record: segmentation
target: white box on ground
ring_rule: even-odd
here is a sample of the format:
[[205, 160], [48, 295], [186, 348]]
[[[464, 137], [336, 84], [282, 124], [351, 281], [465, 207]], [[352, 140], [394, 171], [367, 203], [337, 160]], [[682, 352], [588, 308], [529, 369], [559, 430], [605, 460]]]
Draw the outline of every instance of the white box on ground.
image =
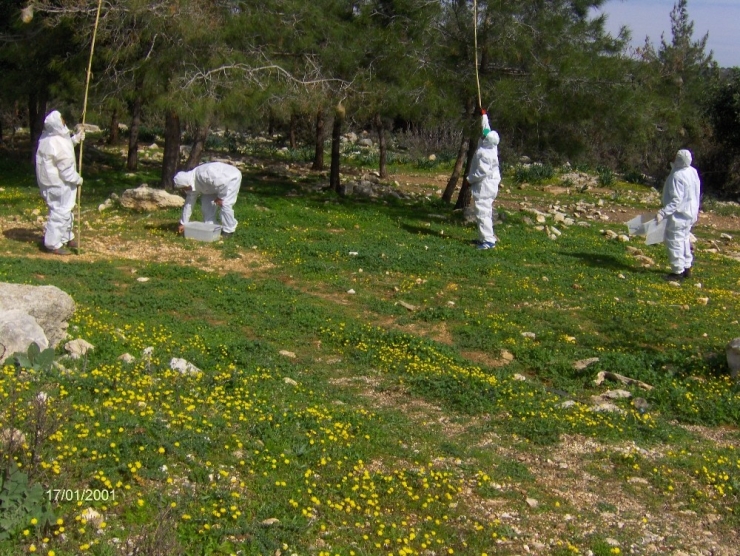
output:
[[656, 223], [655, 218], [645, 223], [646, 241], [646, 245], [651, 245], [664, 242], [667, 219], [664, 218], [660, 223]]
[[184, 238], [207, 242], [212, 242], [220, 239], [221, 233], [221, 226], [213, 224], [198, 222], [190, 222], [184, 225]]

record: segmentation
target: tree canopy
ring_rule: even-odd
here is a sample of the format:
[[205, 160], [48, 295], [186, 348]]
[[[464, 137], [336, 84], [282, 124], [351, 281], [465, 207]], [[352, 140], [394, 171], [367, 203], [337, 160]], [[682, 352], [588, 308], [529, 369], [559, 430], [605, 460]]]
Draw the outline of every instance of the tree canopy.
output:
[[[631, 52], [626, 28], [615, 37], [605, 30], [605, 18], [593, 16], [605, 0], [317, 0], [308, 3], [295, 0], [107, 0], [104, 4], [97, 40], [90, 108], [91, 116], [101, 122], [128, 119], [133, 129], [129, 137], [129, 166], [135, 168], [138, 123], [160, 126], [175, 114], [192, 136], [203, 140], [211, 127], [226, 125], [233, 129], [263, 129], [274, 122], [292, 126], [301, 119], [316, 125], [317, 151], [324, 119], [330, 120], [338, 101], [344, 106], [348, 124], [377, 130], [381, 137], [395, 126], [457, 130], [465, 135], [471, 130], [473, 107], [478, 104], [477, 73], [482, 104], [501, 133], [504, 158], [524, 155], [550, 162], [572, 161], [658, 175], [675, 148], [686, 147], [707, 158], [734, 133], [719, 116], [731, 107], [718, 67], [706, 50], [707, 36], [695, 40], [687, 0], [677, 0], [671, 14], [671, 35]], [[51, 106], [65, 110], [73, 119], [79, 116], [87, 52], [91, 40], [97, 0], [16, 0], [0, 4], [0, 64], [4, 79], [0, 108], [4, 114], [24, 106], [30, 127], [39, 131], [39, 120]]]

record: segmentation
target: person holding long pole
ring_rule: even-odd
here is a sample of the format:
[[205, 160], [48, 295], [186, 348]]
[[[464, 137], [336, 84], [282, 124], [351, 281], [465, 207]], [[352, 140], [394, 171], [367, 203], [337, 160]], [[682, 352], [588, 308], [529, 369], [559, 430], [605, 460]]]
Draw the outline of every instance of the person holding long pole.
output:
[[74, 145], [82, 142], [85, 137], [84, 129], [72, 136], [60, 113], [56, 109], [47, 115], [44, 122], [44, 129], [40, 138], [36, 154], [36, 175], [41, 195], [47, 204], [49, 210], [44, 237], [44, 246], [51, 253], [57, 255], [71, 255], [70, 247], [79, 247], [78, 241], [74, 241], [73, 226], [73, 211], [76, 193], [84, 180], [76, 169]]

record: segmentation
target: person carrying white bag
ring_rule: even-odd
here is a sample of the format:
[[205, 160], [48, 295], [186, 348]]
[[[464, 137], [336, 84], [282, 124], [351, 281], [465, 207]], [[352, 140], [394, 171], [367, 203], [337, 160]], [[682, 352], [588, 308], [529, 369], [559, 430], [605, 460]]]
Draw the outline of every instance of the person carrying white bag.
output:
[[682, 149], [677, 152], [676, 158], [672, 164], [672, 170], [665, 182], [662, 199], [663, 207], [656, 215], [655, 219], [659, 224], [663, 219], [667, 219], [664, 242], [667, 249], [671, 272], [665, 276], [666, 280], [679, 281], [690, 277], [693, 261], [693, 256], [690, 239], [692, 226], [698, 219], [700, 196], [700, 180], [696, 169], [691, 166], [692, 158], [690, 151]]

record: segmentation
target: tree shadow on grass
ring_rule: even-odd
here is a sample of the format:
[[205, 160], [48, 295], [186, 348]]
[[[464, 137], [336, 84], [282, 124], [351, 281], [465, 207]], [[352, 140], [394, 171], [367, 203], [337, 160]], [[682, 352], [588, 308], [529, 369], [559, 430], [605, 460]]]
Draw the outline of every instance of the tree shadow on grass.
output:
[[3, 236], [9, 240], [29, 244], [35, 244], [40, 248], [38, 249], [44, 251], [43, 238], [43, 232], [35, 229], [21, 228], [13, 228], [9, 229], [3, 230]]
[[618, 258], [614, 256], [601, 253], [575, 252], [561, 252], [558, 254], [567, 257], [572, 257], [579, 260], [588, 266], [610, 270], [617, 270], [631, 272], [645, 272], [644, 268], [627, 264]]
[[439, 230], [435, 230], [429, 227], [424, 227], [416, 226], [408, 224], [402, 224], [401, 227], [406, 231], [411, 234], [427, 235], [431, 236], [440, 237]]

